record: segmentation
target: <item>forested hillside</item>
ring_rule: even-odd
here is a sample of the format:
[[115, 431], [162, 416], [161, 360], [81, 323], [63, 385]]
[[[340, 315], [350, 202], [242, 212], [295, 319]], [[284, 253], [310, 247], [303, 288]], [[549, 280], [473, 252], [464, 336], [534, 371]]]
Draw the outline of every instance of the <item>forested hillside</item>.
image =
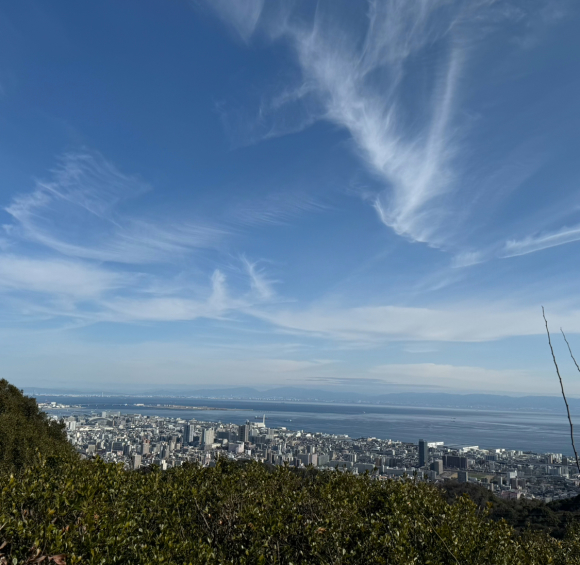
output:
[[39, 410], [36, 400], [26, 396], [16, 387], [8, 383], [5, 379], [0, 379], [0, 470], [9, 471], [17, 471], [22, 468], [33, 463], [34, 459], [40, 455], [47, 457], [55, 456], [66, 457], [72, 456], [74, 452], [67, 440], [63, 424], [49, 419], [45, 413]]
[[62, 562], [96, 564], [106, 563], [143, 564], [155, 563], [194, 564], [243, 563], [344, 564], [479, 563], [483, 564], [580, 563], [580, 544], [575, 534], [562, 542], [542, 533], [517, 534], [507, 523], [490, 521], [467, 496], [449, 506], [436, 487], [425, 483], [380, 481], [339, 472], [297, 473], [285, 467], [271, 470], [256, 462], [245, 465], [223, 462], [211, 468], [188, 466], [164, 472], [156, 470], [146, 473], [124, 471], [121, 467], [97, 461], [54, 462], [29, 467], [17, 478], [6, 479], [0, 497], [0, 535], [6, 543], [2, 551], [18, 563], [40, 556], [55, 556]]

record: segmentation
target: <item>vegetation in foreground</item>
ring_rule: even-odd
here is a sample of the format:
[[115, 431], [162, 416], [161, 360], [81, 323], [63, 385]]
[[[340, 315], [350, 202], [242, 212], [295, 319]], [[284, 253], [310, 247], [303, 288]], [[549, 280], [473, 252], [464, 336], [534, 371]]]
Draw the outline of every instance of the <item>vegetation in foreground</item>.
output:
[[455, 481], [445, 481], [440, 487], [447, 502], [452, 503], [462, 495], [466, 495], [482, 509], [487, 508], [489, 517], [494, 520], [504, 520], [520, 533], [529, 529], [546, 533], [558, 539], [564, 539], [571, 528], [580, 523], [580, 495], [573, 498], [554, 501], [549, 503], [545, 503], [539, 500], [522, 499], [518, 500], [505, 500], [497, 497], [488, 490], [476, 484], [470, 483], [459, 483]]
[[49, 419], [47, 415], [40, 410], [35, 399], [24, 395], [18, 388], [10, 384], [4, 379], [0, 379], [0, 472], [16, 472], [33, 463], [38, 454], [47, 457], [55, 456], [68, 458], [75, 455], [74, 449], [67, 441], [64, 424]]
[[286, 467], [270, 470], [255, 461], [244, 465], [223, 461], [211, 468], [187, 466], [168, 471], [126, 472], [122, 467], [97, 461], [43, 460], [4, 482], [0, 496], [0, 535], [6, 543], [2, 550], [8, 559], [20, 563], [39, 556], [55, 556], [68, 564], [149, 563], [194, 564], [243, 563], [413, 564], [479, 563], [483, 564], [580, 563], [580, 537], [572, 530], [563, 541], [538, 532], [517, 533], [505, 521], [492, 521], [466, 496], [449, 505], [433, 485], [408, 481], [380, 481], [339, 472], [297, 473]]
[[[580, 531], [573, 520], [560, 540], [542, 531], [516, 530], [504, 520], [491, 520], [485, 499], [478, 505], [466, 495], [457, 497], [434, 486], [409, 479], [404, 481], [381, 481], [340, 472], [297, 472], [289, 467], [272, 469], [256, 462], [241, 464], [224, 460], [209, 468], [190, 465], [166, 471], [131, 472], [100, 460], [82, 461], [71, 453], [61, 428], [50, 424], [30, 403], [13, 398], [7, 403], [4, 396], [22, 396], [20, 392], [3, 384], [0, 390], [0, 433], [22, 433], [27, 443], [15, 452], [13, 440], [0, 444], [0, 564], [38, 563], [75, 564], [229, 564], [505, 564], [580, 564]], [[11, 432], [6, 423], [23, 423], [22, 432]]]

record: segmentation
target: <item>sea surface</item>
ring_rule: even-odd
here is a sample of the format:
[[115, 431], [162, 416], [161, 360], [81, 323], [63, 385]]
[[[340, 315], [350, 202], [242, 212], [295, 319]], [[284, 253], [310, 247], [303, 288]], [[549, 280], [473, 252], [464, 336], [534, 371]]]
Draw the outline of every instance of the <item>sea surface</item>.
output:
[[[371, 437], [416, 443], [421, 438], [431, 441], [442, 441], [448, 444], [478, 445], [483, 448], [502, 448], [543, 453], [559, 453], [572, 455], [569, 427], [565, 412], [533, 411], [507, 411], [472, 409], [440, 408], [352, 404], [179, 398], [95, 397], [51, 397], [38, 395], [38, 401], [82, 405], [81, 409], [53, 410], [49, 412], [59, 415], [117, 410], [127, 413], [240, 424], [265, 414], [267, 427], [285, 427], [291, 430], [347, 435], [352, 438]], [[214, 408], [213, 410], [169, 409], [162, 405], [201, 406]], [[156, 406], [150, 407], [134, 406], [138, 403]]]

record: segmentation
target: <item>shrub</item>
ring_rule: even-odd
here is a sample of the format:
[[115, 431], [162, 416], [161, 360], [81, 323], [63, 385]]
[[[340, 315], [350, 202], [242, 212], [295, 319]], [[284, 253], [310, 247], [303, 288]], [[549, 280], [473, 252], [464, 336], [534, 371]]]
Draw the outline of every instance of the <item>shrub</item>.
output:
[[23, 395], [22, 391], [1, 378], [0, 383], [0, 470], [16, 472], [26, 466], [32, 464], [38, 453], [47, 457], [51, 456], [70, 457], [74, 456], [74, 450], [67, 440], [63, 423], [50, 420], [44, 412], [40, 411], [35, 399]]
[[283, 467], [270, 470], [255, 461], [244, 466], [224, 460], [209, 468], [190, 465], [163, 472], [155, 468], [149, 474], [126, 471], [119, 465], [67, 459], [39, 462], [4, 482], [0, 495], [0, 536], [6, 544], [2, 550], [6, 558], [21, 563], [44, 556], [69, 564], [138, 564], [155, 563], [178, 564], [370, 564], [501, 564], [580, 563], [580, 537], [574, 529], [561, 541], [538, 532], [517, 533], [504, 521], [492, 521], [466, 495], [450, 506], [435, 486], [410, 480], [385, 481], [333, 471], [300, 474]]

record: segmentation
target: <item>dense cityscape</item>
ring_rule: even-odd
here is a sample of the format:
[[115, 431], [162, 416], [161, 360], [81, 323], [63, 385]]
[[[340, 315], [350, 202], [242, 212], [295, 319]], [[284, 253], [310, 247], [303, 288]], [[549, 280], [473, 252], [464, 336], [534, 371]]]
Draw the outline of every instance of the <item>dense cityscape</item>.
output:
[[[321, 469], [332, 469], [360, 474], [367, 472], [378, 480], [398, 479], [406, 476], [437, 483], [452, 480], [479, 484], [505, 499], [538, 499], [545, 502], [574, 497], [580, 492], [580, 477], [576, 471], [575, 463], [564, 455], [556, 453], [537, 453], [498, 448], [484, 449], [474, 445], [452, 445], [430, 438], [413, 443], [372, 437], [355, 439], [342, 435], [268, 427], [265, 415], [240, 425], [136, 414], [122, 414], [117, 410], [69, 415], [65, 419], [68, 438], [82, 456], [88, 458], [99, 456], [105, 461], [124, 464], [127, 469], [141, 469], [155, 464], [164, 470], [190, 462], [212, 467], [220, 457], [237, 460], [251, 459], [273, 465], [312, 466]], [[71, 407], [53, 402], [40, 405], [47, 411]]]

